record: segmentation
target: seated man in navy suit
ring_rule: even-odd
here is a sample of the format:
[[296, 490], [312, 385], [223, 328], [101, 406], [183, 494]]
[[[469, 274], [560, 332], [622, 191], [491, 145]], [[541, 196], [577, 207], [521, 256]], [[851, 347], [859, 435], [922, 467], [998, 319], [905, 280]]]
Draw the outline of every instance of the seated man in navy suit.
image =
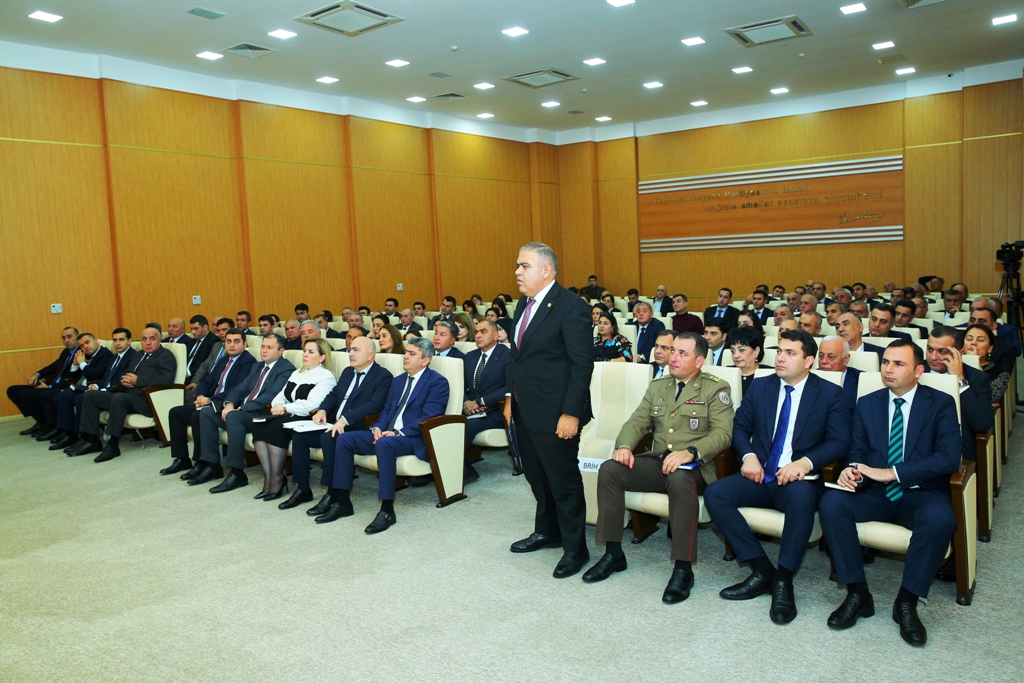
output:
[[[79, 347], [72, 359], [71, 371], [75, 380], [67, 389], [40, 393], [41, 408], [46, 424], [53, 430], [36, 437], [37, 441], [50, 440], [49, 450], [62, 450], [76, 441], [73, 412], [76, 394], [82, 394], [88, 385], [102, 379], [109, 369], [114, 357], [109, 350], [101, 346], [93, 334], [83, 333], [77, 336]], [[70, 429], [67, 421], [62, 424], [58, 423], [61, 404], [72, 411]]]
[[108, 391], [113, 387], [120, 386], [122, 378], [132, 364], [135, 352], [131, 347], [132, 335], [131, 331], [125, 328], [115, 328], [111, 337], [113, 348], [112, 356], [105, 372], [102, 377], [85, 385], [77, 384], [68, 391], [61, 392], [56, 399], [57, 423], [58, 429], [75, 436], [75, 440], [63, 448], [63, 452], [71, 456], [78, 450], [89, 446], [79, 433], [80, 421], [85, 393], [91, 391]]
[[881, 360], [885, 347], [869, 344], [863, 340], [863, 318], [853, 310], [841, 315], [837, 319], [836, 324], [837, 334], [847, 342], [850, 351], [869, 351], [877, 354]]
[[[7, 396], [18, 408], [25, 417], [33, 417], [39, 404], [39, 393], [53, 387], [62, 389], [69, 385], [65, 379], [69, 374], [73, 358], [78, 349], [78, 330], [73, 327], [66, 327], [61, 332], [61, 341], [64, 347], [56, 360], [33, 374], [25, 383], [12, 385], [7, 388]], [[37, 436], [49, 430], [40, 416], [36, 418], [31, 427], [18, 434], [24, 436]]]
[[846, 405], [852, 418], [857, 402], [857, 392], [861, 371], [848, 365], [850, 358], [849, 346], [842, 337], [831, 335], [821, 340], [819, 347], [818, 360], [820, 370], [842, 373], [842, 384]]
[[445, 357], [464, 359], [465, 355], [454, 346], [458, 334], [458, 330], [454, 323], [446, 320], [438, 320], [434, 326], [434, 336], [433, 341], [434, 355]]
[[749, 313], [758, 319], [762, 326], [766, 324], [768, 320], [773, 317], [773, 312], [765, 307], [768, 297], [767, 292], [758, 288], [752, 293], [751, 298], [752, 308], [748, 309]]
[[[372, 340], [362, 336], [353, 337], [347, 348], [350, 365], [342, 371], [337, 384], [322, 402], [313, 416], [313, 422], [319, 425], [330, 425], [325, 431], [295, 432], [291, 441], [293, 467], [292, 474], [296, 488], [290, 499], [278, 505], [279, 509], [289, 509], [312, 500], [314, 496], [310, 487], [310, 449], [320, 447], [323, 459], [320, 484], [329, 488], [334, 476], [334, 466], [337, 437], [344, 433], [367, 430], [363, 419], [377, 414], [383, 409], [393, 378], [388, 370], [375, 363], [375, 348]], [[328, 492], [321, 499], [318, 504], [307, 510], [307, 515], [316, 516], [324, 514], [334, 501]]]
[[855, 413], [848, 465], [840, 474], [837, 483], [849, 491], [830, 490], [822, 498], [819, 509], [822, 527], [834, 560], [838, 583], [847, 585], [847, 599], [828, 617], [827, 625], [834, 630], [852, 627], [859, 618], [874, 615], [873, 598], [867, 587], [856, 523], [871, 521], [892, 522], [912, 531], [901, 583], [891, 614], [899, 626], [902, 639], [913, 645], [925, 645], [927, 633], [915, 610], [919, 598], [927, 596], [931, 582], [943, 561], [956, 527], [950, 496], [949, 478], [960, 466], [960, 436], [955, 404], [951, 396], [917, 383], [925, 368], [923, 351], [911, 341], [897, 340], [886, 349], [880, 370], [886, 388], [861, 397]]
[[[466, 388], [463, 414], [467, 416], [465, 443], [467, 449], [478, 434], [489, 429], [505, 429], [500, 404], [505, 396], [510, 350], [503, 345], [498, 344], [498, 327], [495, 322], [484, 320], [476, 324], [475, 339], [478, 348], [468, 354], [464, 360], [464, 376]], [[466, 465], [463, 482], [468, 483], [479, 480], [479, 475], [471, 465]]]
[[948, 326], [941, 325], [934, 328], [927, 339], [926, 372], [953, 375], [958, 379], [960, 397], [961, 425], [961, 458], [975, 462], [977, 455], [976, 436], [994, 428], [994, 415], [991, 405], [990, 377], [987, 373], [967, 365], [962, 361], [962, 355], [964, 332]]
[[[172, 407], [168, 414], [170, 447], [173, 460], [171, 465], [161, 470], [160, 475], [168, 475], [189, 470], [193, 465], [193, 460], [198, 465], [201, 454], [201, 435], [200, 418], [202, 408], [210, 404], [219, 412], [223, 407], [223, 403], [228, 392], [247, 377], [256, 361], [252, 355], [246, 352], [245, 332], [238, 328], [230, 328], [223, 341], [224, 354], [197, 386], [193, 403]], [[193, 458], [189, 459], [188, 446], [188, 427], [192, 427], [193, 447]]]
[[722, 366], [724, 351], [727, 347], [728, 334], [729, 328], [722, 319], [712, 318], [705, 325], [705, 329], [703, 335], [708, 343], [709, 349], [706, 364], [710, 366]]
[[871, 310], [869, 321], [869, 327], [870, 337], [880, 338], [885, 337], [893, 338], [910, 339], [910, 335], [908, 333], [892, 330], [896, 319], [896, 312], [892, 305], [888, 304], [879, 304]]
[[[737, 412], [733, 428], [733, 448], [741, 462], [740, 472], [710, 484], [705, 492], [705, 503], [714, 521], [732, 547], [739, 562], [749, 562], [754, 569], [745, 581], [721, 590], [721, 598], [744, 601], [771, 592], [770, 620], [778, 624], [788, 623], [797, 616], [792, 581], [801, 564], [814, 524], [814, 517], [823, 488], [820, 478], [821, 467], [846, 457], [849, 448], [850, 418], [841, 387], [810, 373], [818, 347], [812, 337], [804, 331], [780, 331], [775, 375], [754, 380]], [[738, 509], [742, 507], [773, 508], [786, 514], [777, 569], [773, 564]]]
[[637, 341], [634, 352], [636, 362], [647, 363], [652, 362], [653, 356], [652, 352], [657, 337], [665, 328], [664, 324], [653, 316], [651, 305], [642, 301], [636, 304], [633, 309], [635, 320], [628, 323], [637, 326]]
[[[420, 428], [421, 421], [444, 414], [449, 396], [448, 380], [428, 367], [434, 354], [434, 347], [425, 338], [412, 338], [406, 342], [403, 365], [406, 372], [393, 379], [384, 409], [369, 432], [346, 432], [337, 438], [333, 486], [329, 492], [334, 500], [327, 512], [315, 519], [319, 523], [328, 522], [354, 514], [350, 493], [354, 476], [354, 455], [374, 453], [377, 457], [378, 475], [378, 496], [382, 507], [373, 521], [364, 531], [368, 534], [375, 534], [386, 530], [397, 521], [393, 504], [397, 482], [396, 466], [398, 457], [413, 454], [421, 460], [427, 460], [426, 448]], [[437, 321], [435, 331], [444, 324], [448, 321]]]

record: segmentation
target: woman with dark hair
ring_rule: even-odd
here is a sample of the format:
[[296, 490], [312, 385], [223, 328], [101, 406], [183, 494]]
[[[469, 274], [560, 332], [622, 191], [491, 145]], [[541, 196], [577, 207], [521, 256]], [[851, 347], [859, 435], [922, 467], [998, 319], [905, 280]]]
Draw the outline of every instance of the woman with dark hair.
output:
[[748, 311], [743, 311], [736, 317], [735, 324], [735, 328], [729, 333], [731, 338], [732, 332], [741, 327], [753, 327], [759, 334], [764, 335], [763, 326], [759, 319], [754, 315]]
[[404, 354], [405, 349], [402, 340], [402, 334], [394, 325], [388, 324], [382, 326], [379, 333], [380, 352], [384, 354]]
[[484, 318], [489, 321], [496, 323], [501, 318], [500, 311], [497, 307], [488, 308], [484, 315]]
[[618, 332], [617, 322], [614, 315], [607, 312], [601, 312], [598, 317], [598, 336], [594, 339], [595, 353], [595, 361], [606, 361], [633, 362], [633, 357], [631, 350], [631, 342]]
[[996, 338], [994, 334], [988, 327], [976, 324], [968, 327], [965, 331], [963, 352], [978, 356], [980, 368], [991, 378], [991, 401], [997, 401], [1002, 396], [1009, 381], [1011, 375], [1006, 371], [1001, 372], [998, 366], [992, 361], [992, 353], [995, 347]]
[[478, 311], [476, 303], [472, 299], [468, 299], [463, 302], [462, 307], [463, 312], [467, 312], [474, 317], [478, 315]]
[[741, 371], [741, 395], [745, 396], [754, 378], [757, 369], [765, 367], [759, 363], [764, 357], [764, 336], [751, 325], [742, 325], [730, 330], [727, 339], [732, 354], [733, 364]]
[[407, 341], [413, 338], [422, 337], [422, 335], [419, 331], [415, 330], [410, 330], [405, 333], [404, 340]]
[[504, 300], [501, 296], [497, 296], [492, 302], [491, 306], [498, 310], [498, 318], [506, 318], [510, 317], [508, 314], [507, 307]]
[[598, 330], [599, 326], [599, 319], [601, 314], [609, 312], [603, 304], [599, 303], [594, 305], [591, 307], [593, 330], [593, 334], [596, 338], [599, 334]]
[[509, 294], [500, 294], [500, 297], [504, 299], [506, 305], [511, 304], [516, 300]]
[[614, 296], [609, 292], [605, 291], [601, 296], [601, 304], [605, 306], [606, 312], [613, 313], [621, 313], [620, 309], [615, 308]]
[[510, 318], [501, 318], [497, 321], [498, 327], [498, 339], [499, 343], [509, 343], [511, 337], [513, 333], [513, 320]]

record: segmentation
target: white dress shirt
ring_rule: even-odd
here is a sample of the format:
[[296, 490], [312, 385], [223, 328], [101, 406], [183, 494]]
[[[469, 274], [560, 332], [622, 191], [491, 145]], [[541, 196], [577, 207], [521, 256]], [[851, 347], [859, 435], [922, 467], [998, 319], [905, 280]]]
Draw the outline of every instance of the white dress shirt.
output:
[[[486, 352], [482, 352], [480, 360], [474, 368], [473, 374], [471, 376], [470, 381], [475, 380], [476, 372], [480, 368], [480, 364], [489, 361], [490, 357], [493, 353], [495, 347], [493, 347]], [[486, 417], [487, 415], [486, 410], [469, 416], [467, 419], [474, 419]], [[477, 403], [483, 407], [485, 404], [482, 397], [477, 399]]]
[[[779, 469], [791, 463], [793, 454], [792, 442], [795, 429], [795, 424], [803, 391], [806, 386], [808, 375], [794, 386], [790, 399], [791, 405], [786, 434], [778, 464]], [[785, 389], [788, 385], [781, 381], [778, 395], [774, 427], [772, 432], [773, 438], [779, 427], [779, 420], [786, 395]], [[816, 480], [820, 475], [809, 475], [804, 476], [804, 480]], [[744, 460], [748, 455], [757, 455], [753, 453], [748, 453], [743, 456]]]
[[[400, 433], [404, 425], [403, 418], [404, 413], [413, 394], [419, 380], [424, 374], [423, 370], [421, 370], [414, 375], [409, 375], [412, 379], [411, 387], [409, 385], [409, 392], [406, 404], [396, 418], [394, 426], [394, 430], [396, 433]], [[408, 378], [405, 379], [406, 383], [408, 383]], [[403, 387], [403, 394], [405, 391], [405, 387]]]

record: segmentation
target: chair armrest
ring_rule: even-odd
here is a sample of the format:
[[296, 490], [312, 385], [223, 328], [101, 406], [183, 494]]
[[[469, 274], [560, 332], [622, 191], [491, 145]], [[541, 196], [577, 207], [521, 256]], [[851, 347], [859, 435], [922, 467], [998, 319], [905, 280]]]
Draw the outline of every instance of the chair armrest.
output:
[[463, 490], [463, 476], [465, 464], [465, 433], [467, 418], [462, 415], [440, 415], [419, 422], [439, 499], [438, 508], [465, 497]]
[[[962, 496], [963, 489], [976, 470], [976, 463], [969, 461], [962, 461], [959, 470], [950, 476], [950, 484], [955, 499], [958, 492]], [[956, 505], [954, 500], [954, 507]]]
[[821, 473], [823, 482], [836, 482], [843, 468], [843, 462], [837, 460], [822, 467]]
[[176, 384], [168, 386], [151, 386], [142, 388], [149, 409], [157, 425], [158, 435], [165, 446], [170, 443], [167, 426], [169, 410], [174, 407], [184, 405], [185, 385]]
[[736, 459], [733, 449], [729, 447], [714, 456], [717, 478], [722, 479], [740, 470], [736, 465]]
[[363, 424], [367, 429], [371, 428], [373, 424], [377, 421], [380, 413], [379, 412], [374, 414], [366, 416], [363, 420]]
[[978, 489], [974, 462], [962, 461], [959, 470], [950, 476], [951, 502], [956, 524], [952, 545], [956, 569], [957, 603], [963, 605], [969, 605], [972, 600], [975, 584], [977, 557], [978, 528], [977, 521]]

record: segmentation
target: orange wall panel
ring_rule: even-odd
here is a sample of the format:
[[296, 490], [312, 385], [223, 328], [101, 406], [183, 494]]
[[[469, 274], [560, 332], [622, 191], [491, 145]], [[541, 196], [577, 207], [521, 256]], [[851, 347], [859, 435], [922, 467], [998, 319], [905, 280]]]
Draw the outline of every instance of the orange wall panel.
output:
[[429, 173], [429, 157], [427, 147], [427, 130], [397, 124], [354, 117], [349, 117], [351, 131], [352, 163], [353, 167], [425, 174]]
[[284, 161], [343, 167], [345, 152], [342, 136], [342, 116], [249, 102], [240, 102], [240, 120], [244, 151], [247, 158]]
[[529, 182], [530, 170], [529, 148], [527, 144], [517, 142], [437, 130], [432, 130], [434, 163], [434, 172], [436, 176], [452, 176], [511, 181], [525, 183]]
[[11, 69], [0, 68], [0, 137], [33, 140], [40, 140], [99, 145], [101, 140], [99, 93], [97, 80]]

